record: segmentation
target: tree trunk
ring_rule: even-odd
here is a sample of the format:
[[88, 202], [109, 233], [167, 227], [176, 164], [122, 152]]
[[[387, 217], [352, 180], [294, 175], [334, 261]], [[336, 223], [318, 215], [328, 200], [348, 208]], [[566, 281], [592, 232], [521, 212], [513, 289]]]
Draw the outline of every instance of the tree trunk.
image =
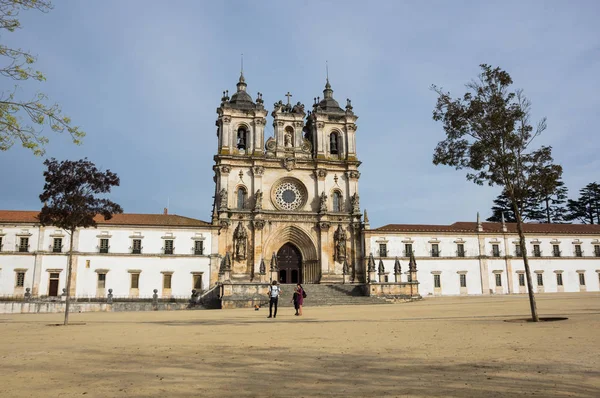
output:
[[533, 291], [533, 285], [532, 283], [529, 265], [525, 237], [522, 226], [522, 220], [520, 214], [517, 213], [516, 216], [517, 232], [518, 230], [520, 245], [521, 245], [525, 271], [527, 283], [528, 293], [530, 304], [532, 319], [533, 322], [539, 322], [539, 319], [537, 311], [536, 303]]
[[71, 279], [72, 267], [73, 248], [74, 244], [74, 234], [75, 230], [71, 230], [70, 237], [70, 244], [68, 260], [67, 279], [66, 291], [65, 304], [65, 311], [64, 326], [68, 325], [70, 298]]
[[546, 211], [547, 223], [551, 224], [550, 209], [549, 200], [548, 196], [545, 200], [546, 204]]

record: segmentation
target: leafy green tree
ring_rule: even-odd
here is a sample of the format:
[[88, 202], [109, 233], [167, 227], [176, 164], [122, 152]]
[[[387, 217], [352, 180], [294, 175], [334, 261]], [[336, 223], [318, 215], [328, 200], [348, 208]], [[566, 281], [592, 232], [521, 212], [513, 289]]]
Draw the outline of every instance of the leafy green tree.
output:
[[[486, 220], [492, 222], [501, 222], [503, 214], [506, 222], [516, 222], [516, 218], [510, 197], [508, 195], [504, 189], [493, 202], [494, 206], [492, 208], [492, 215]], [[522, 201], [519, 201], [518, 206], [521, 210], [523, 221], [530, 220], [536, 220], [540, 218], [540, 213], [539, 202], [533, 193], [530, 191]]]
[[580, 197], [576, 200], [569, 199], [567, 204], [568, 210], [567, 219], [581, 222], [585, 224], [600, 224], [600, 184], [594, 182], [588, 184], [580, 190]]
[[75, 161], [58, 161], [53, 158], [43, 162], [47, 169], [44, 173], [45, 183], [40, 199], [44, 205], [38, 217], [42, 225], [53, 225], [66, 231], [70, 237], [70, 245], [68, 257], [65, 315], [64, 325], [68, 325], [73, 251], [73, 239], [75, 231], [79, 228], [96, 227], [95, 217], [99, 215], [108, 221], [114, 214], [123, 213], [122, 207], [106, 198], [98, 196], [110, 193], [112, 187], [120, 185], [119, 177], [109, 170], [101, 171], [91, 162], [86, 159]]
[[522, 250], [533, 322], [539, 321], [534, 295], [523, 227], [523, 214], [519, 204], [523, 202], [531, 192], [542, 192], [542, 175], [544, 186], [548, 186], [560, 179], [563, 167], [553, 164], [550, 147], [543, 146], [536, 150], [532, 150], [532, 141], [546, 129], [546, 122], [543, 118], [535, 128], [529, 122], [531, 103], [523, 94], [522, 90], [510, 91], [509, 87], [513, 82], [509, 74], [503, 70], [482, 64], [479, 79], [466, 84], [468, 91], [461, 98], [453, 99], [438, 86], [431, 87], [439, 95], [433, 113], [433, 119], [442, 123], [447, 138], [439, 142], [434, 151], [433, 164], [454, 166], [457, 170], [467, 169], [467, 179], [479, 184], [497, 185], [503, 187], [510, 199], [514, 213]]
[[[73, 125], [71, 119], [63, 114], [58, 104], [49, 103], [48, 98], [44, 93], [38, 93], [28, 96], [23, 94], [18, 82], [30, 80], [41, 82], [46, 80], [43, 73], [32, 68], [36, 58], [28, 52], [18, 48], [10, 48], [0, 42], [0, 60], [3, 60], [0, 73], [6, 79], [16, 81], [12, 89], [5, 89], [10, 85], [5, 83], [0, 91], [0, 151], [7, 151], [18, 141], [23, 147], [31, 149], [36, 156], [45, 154], [44, 146], [48, 143], [48, 138], [42, 134], [45, 127], [57, 133], [68, 133], [75, 144], [80, 144], [85, 134], [79, 127]], [[43, 12], [47, 12], [53, 8], [50, 0], [0, 0], [0, 32], [14, 32], [21, 27], [18, 17], [20, 11], [33, 9]]]

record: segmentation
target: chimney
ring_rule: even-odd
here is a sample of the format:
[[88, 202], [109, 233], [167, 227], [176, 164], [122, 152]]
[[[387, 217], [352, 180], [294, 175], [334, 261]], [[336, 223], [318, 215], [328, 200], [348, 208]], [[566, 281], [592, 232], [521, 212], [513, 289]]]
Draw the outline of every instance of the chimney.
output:
[[165, 207], [163, 211], [164, 216], [165, 215], [168, 215], [168, 208]]

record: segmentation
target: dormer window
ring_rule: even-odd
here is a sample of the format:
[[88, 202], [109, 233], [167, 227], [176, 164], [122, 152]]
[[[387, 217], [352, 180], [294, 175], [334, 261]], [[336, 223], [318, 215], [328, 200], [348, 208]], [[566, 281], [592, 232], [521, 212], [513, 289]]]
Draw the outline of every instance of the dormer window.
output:
[[247, 149], [248, 139], [248, 133], [246, 128], [244, 127], [240, 127], [237, 132], [237, 148], [240, 150], [245, 150]]
[[338, 133], [334, 132], [330, 134], [330, 154], [338, 155], [339, 151], [339, 138]]
[[247, 196], [247, 192], [245, 188], [241, 187], [237, 190], [237, 209], [241, 210], [246, 208]]

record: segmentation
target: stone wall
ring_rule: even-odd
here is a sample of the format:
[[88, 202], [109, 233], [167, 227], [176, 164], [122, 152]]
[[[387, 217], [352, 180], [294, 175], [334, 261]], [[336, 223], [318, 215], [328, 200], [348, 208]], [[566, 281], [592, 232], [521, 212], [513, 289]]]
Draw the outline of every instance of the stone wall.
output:
[[[162, 303], [154, 304], [151, 302], [116, 302], [111, 304], [103, 303], [85, 303], [75, 302], [70, 304], [70, 313], [93, 312], [111, 312], [134, 311], [151, 311], [156, 310], [160, 311], [169, 310], [183, 310], [188, 308], [188, 303]], [[0, 313], [5, 314], [32, 313], [64, 313], [66, 305], [62, 302], [25, 302], [21, 301], [17, 302], [13, 301], [11, 302], [0, 302]]]

